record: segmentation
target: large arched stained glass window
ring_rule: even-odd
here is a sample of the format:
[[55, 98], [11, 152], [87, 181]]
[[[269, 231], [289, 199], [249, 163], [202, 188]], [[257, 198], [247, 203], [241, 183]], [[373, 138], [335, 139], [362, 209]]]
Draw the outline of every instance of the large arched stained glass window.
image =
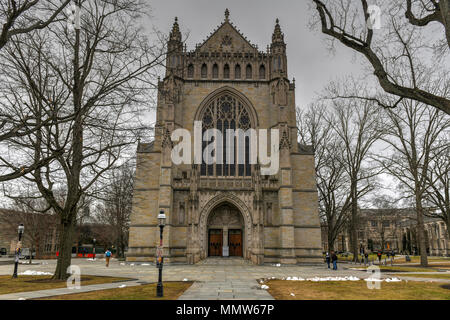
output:
[[[211, 101], [207, 106], [203, 114], [202, 121], [202, 136], [209, 129], [218, 129], [222, 134], [223, 141], [222, 144], [222, 164], [218, 160], [216, 164], [207, 164], [202, 155], [201, 176], [208, 176], [239, 177], [247, 176], [251, 176], [250, 151], [250, 136], [245, 136], [245, 154], [239, 155], [245, 159], [243, 164], [238, 163], [237, 152], [238, 138], [233, 134], [234, 146], [230, 142], [227, 146], [227, 129], [235, 130], [240, 129], [245, 132], [252, 127], [249, 111], [241, 101], [233, 96], [228, 94], [224, 94]], [[202, 154], [205, 149], [213, 141], [202, 141]]]

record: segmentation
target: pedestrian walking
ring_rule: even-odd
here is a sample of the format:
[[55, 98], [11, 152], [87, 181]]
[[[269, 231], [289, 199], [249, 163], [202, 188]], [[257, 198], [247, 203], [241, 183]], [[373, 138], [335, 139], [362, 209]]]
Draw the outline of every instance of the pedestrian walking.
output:
[[107, 267], [109, 267], [109, 264], [111, 256], [112, 255], [110, 250], [109, 249], [105, 252], [106, 266]]
[[364, 255], [365, 259], [365, 264], [368, 264], [369, 263], [368, 254], [366, 251]]
[[337, 262], [338, 258], [335, 252], [333, 250], [331, 253], [331, 258], [333, 266], [333, 270], [337, 270]]
[[379, 262], [379, 264], [381, 264], [382, 252], [380, 251], [378, 251], [377, 254]]
[[329, 252], [326, 252], [326, 258], [325, 258], [328, 268], [329, 270], [330, 268], [330, 264], [331, 260]]

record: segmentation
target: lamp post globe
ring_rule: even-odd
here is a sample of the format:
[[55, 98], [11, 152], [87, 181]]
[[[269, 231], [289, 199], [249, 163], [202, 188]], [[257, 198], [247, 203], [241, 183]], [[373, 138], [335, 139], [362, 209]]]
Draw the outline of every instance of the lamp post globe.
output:
[[157, 217], [158, 219], [159, 226], [164, 226], [165, 224], [166, 216], [164, 210], [161, 210]]

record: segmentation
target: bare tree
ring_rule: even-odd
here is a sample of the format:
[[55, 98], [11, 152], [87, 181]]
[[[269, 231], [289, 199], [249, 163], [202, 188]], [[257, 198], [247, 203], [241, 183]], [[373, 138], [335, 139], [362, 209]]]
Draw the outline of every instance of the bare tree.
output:
[[57, 20], [60, 14], [68, 5], [73, 0], [5, 0], [0, 3], [0, 22], [2, 25], [0, 36], [0, 50], [4, 47], [11, 38], [17, 35], [23, 34], [46, 28], [51, 23]]
[[[61, 150], [59, 155], [47, 164], [24, 176], [30, 187], [35, 186], [48, 204], [48, 210], [54, 210], [59, 217], [60, 249], [54, 279], [67, 279], [66, 269], [70, 265], [74, 231], [81, 197], [88, 193], [95, 193], [95, 187], [101, 183], [107, 173], [137, 140], [144, 127], [140, 125], [139, 115], [148, 105], [150, 92], [154, 87], [154, 69], [161, 64], [164, 57], [164, 48], [159, 42], [152, 44], [143, 34], [140, 23], [148, 8], [144, 0], [87, 0], [78, 2], [81, 6], [81, 28], [71, 31], [65, 22], [55, 22], [39, 32], [11, 39], [12, 47], [8, 51], [10, 63], [17, 67], [24, 82], [34, 89], [28, 101], [40, 113], [35, 116], [38, 122], [46, 112], [75, 116], [66, 122], [54, 121], [36, 131], [33, 135], [18, 139], [11, 139], [14, 144], [28, 151], [28, 156], [37, 159], [46, 157], [56, 150]], [[62, 186], [66, 189], [64, 201], [58, 201], [55, 191]], [[50, 104], [43, 100], [50, 96]], [[14, 193], [8, 192], [9, 197], [15, 197]]]
[[[0, 148], [2, 152], [0, 158], [0, 182], [12, 180], [29, 173], [46, 164], [57, 156], [59, 150], [49, 154], [47, 157], [35, 159], [23, 156], [23, 151], [10, 145], [10, 139], [25, 137], [31, 135], [44, 126], [56, 121], [63, 121], [69, 118], [57, 116], [57, 110], [47, 109], [46, 113], [26, 101], [36, 96], [48, 107], [51, 103], [51, 97], [47, 95], [40, 96], [42, 88], [36, 87], [37, 83], [30, 83], [17, 69], [17, 65], [9, 63], [6, 57], [8, 54], [2, 50], [0, 58], [0, 67], [2, 71], [0, 75]], [[71, 0], [58, 1], [52, 0], [48, 1], [34, 0], [8, 0], [0, 3], [0, 19], [4, 22], [0, 37], [0, 49], [15, 50], [13, 43], [8, 49], [8, 42], [17, 36], [29, 34], [35, 34], [37, 30], [44, 29], [54, 22], [66, 19], [62, 13], [63, 9], [69, 4]], [[39, 65], [32, 62], [32, 57], [30, 56], [29, 64], [19, 66], [38, 72]], [[35, 119], [38, 115], [42, 116], [39, 120]]]
[[318, 191], [319, 193], [319, 206], [321, 219], [326, 222], [327, 230], [327, 239], [329, 251], [334, 250], [335, 242], [344, 225], [346, 222], [348, 210], [350, 206], [349, 182], [345, 174], [345, 168], [341, 157], [343, 153], [343, 144], [334, 136], [332, 121], [334, 121], [326, 104], [318, 102], [309, 106], [305, 113], [297, 108], [297, 123], [299, 130], [299, 136], [302, 143], [312, 145], [315, 156], [315, 167]]
[[[435, 38], [430, 36], [431, 30], [423, 30], [423, 26], [433, 21], [440, 23], [444, 26], [448, 44], [450, 48], [449, 36], [450, 32], [450, 0], [430, 1], [424, 1], [398, 0], [378, 2], [382, 11], [377, 13], [383, 24], [382, 28], [376, 29], [373, 22], [374, 18], [369, 11], [369, 5], [367, 0], [333, 0], [327, 1], [313, 0], [318, 16], [313, 25], [319, 22], [322, 32], [330, 37], [332, 47], [336, 41], [361, 54], [369, 64], [379, 84], [385, 92], [398, 97], [395, 102], [392, 96], [384, 96], [384, 100], [374, 96], [367, 98], [384, 107], [390, 108], [398, 106], [402, 99], [411, 99], [431, 106], [450, 114], [450, 100], [448, 95], [443, 95], [427, 90], [421, 78], [426, 77], [431, 77], [435, 80], [441, 78], [448, 83], [448, 63], [441, 49], [437, 52], [431, 63], [424, 62], [430, 59], [430, 47], [437, 46]], [[419, 14], [413, 14], [417, 10]], [[446, 53], [448, 55], [448, 47]]]
[[[382, 126], [380, 113], [377, 107], [370, 101], [365, 101], [361, 102], [357, 100], [341, 99], [337, 98], [332, 100], [336, 116], [336, 120], [333, 126], [335, 134], [342, 144], [342, 160], [346, 174], [349, 180], [350, 205], [349, 228], [351, 247], [355, 262], [358, 256], [358, 241], [357, 236], [358, 214], [358, 202], [361, 197], [366, 194], [374, 188], [374, 179], [380, 172], [369, 160], [370, 152], [372, 147], [384, 134], [384, 130]], [[360, 87], [348, 88], [356, 92], [360, 92], [363, 96], [364, 92]], [[335, 91], [337, 85], [332, 83], [329, 90]]]
[[389, 123], [388, 130], [388, 134], [384, 139], [394, 150], [391, 155], [379, 155], [380, 161], [387, 172], [396, 178], [404, 189], [405, 196], [413, 201], [417, 216], [417, 235], [421, 259], [421, 265], [424, 266], [428, 265], [426, 247], [426, 241], [423, 218], [424, 212], [424, 203], [429, 185], [429, 176], [430, 166], [434, 158], [433, 154], [441, 154], [448, 146], [448, 140], [443, 143], [439, 138], [444, 130], [448, 130], [450, 123], [450, 118], [439, 110], [425, 105], [419, 102], [411, 100], [404, 100], [396, 110], [386, 110], [387, 119]]
[[96, 218], [98, 222], [107, 225], [111, 227], [111, 241], [116, 245], [118, 257], [124, 257], [125, 248], [127, 247], [129, 226], [132, 205], [134, 177], [134, 171], [132, 167], [126, 163], [111, 171], [110, 174], [109, 184], [104, 187], [102, 191], [102, 203], [97, 206]]
[[405, 15], [411, 24], [416, 26], [423, 27], [427, 26], [433, 22], [437, 22], [441, 24], [445, 29], [447, 44], [450, 48], [450, 1], [448, 0], [431, 1], [413, 0], [406, 0], [406, 10]]

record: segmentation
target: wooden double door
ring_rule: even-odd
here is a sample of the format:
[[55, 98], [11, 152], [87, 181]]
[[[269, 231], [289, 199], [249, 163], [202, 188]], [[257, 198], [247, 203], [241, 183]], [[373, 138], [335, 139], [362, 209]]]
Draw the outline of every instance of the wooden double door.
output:
[[219, 229], [210, 229], [209, 232], [209, 253], [208, 251], [209, 256], [222, 256], [223, 238], [223, 230]]
[[[222, 248], [223, 250], [223, 230], [219, 229], [209, 229], [209, 243], [208, 256], [223, 256]], [[243, 256], [242, 239], [242, 230], [228, 230], [228, 238], [229, 256]]]
[[243, 253], [242, 246], [242, 231], [240, 230], [229, 230], [228, 233], [229, 256], [243, 256], [242, 251]]

